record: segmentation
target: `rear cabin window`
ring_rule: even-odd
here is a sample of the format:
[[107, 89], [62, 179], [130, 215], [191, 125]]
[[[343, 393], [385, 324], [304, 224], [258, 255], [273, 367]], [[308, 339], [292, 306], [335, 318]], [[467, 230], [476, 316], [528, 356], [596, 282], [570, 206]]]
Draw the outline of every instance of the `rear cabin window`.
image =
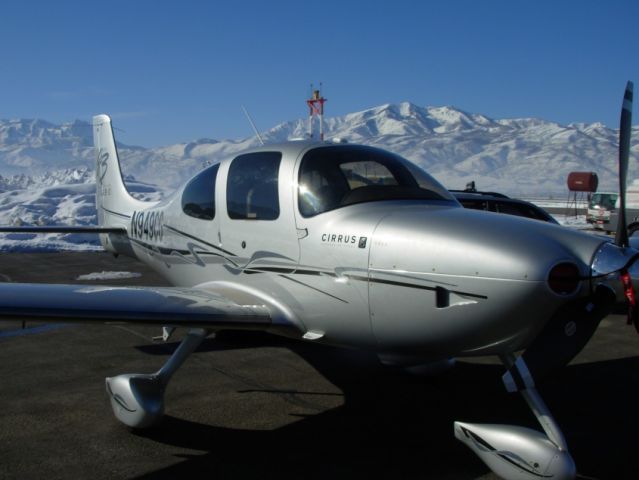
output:
[[229, 218], [233, 219], [256, 220], [276, 220], [279, 216], [280, 210], [278, 188], [278, 177], [282, 154], [278, 152], [258, 152], [238, 156], [232, 162], [229, 169], [227, 187], [227, 209]]
[[203, 220], [212, 220], [215, 216], [215, 185], [219, 164], [207, 168], [193, 178], [185, 187], [182, 197], [182, 210], [189, 216]]
[[304, 155], [299, 171], [298, 202], [300, 213], [307, 218], [321, 213], [352, 204], [385, 200], [415, 200], [444, 201], [458, 204], [451, 194], [435, 180], [416, 166], [399, 156], [376, 148], [359, 146], [336, 146], [315, 148]]

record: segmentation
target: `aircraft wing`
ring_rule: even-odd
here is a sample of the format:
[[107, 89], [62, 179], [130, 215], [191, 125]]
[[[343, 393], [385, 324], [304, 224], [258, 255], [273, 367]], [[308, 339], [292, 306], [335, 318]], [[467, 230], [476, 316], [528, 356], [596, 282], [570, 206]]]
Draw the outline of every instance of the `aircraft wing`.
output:
[[42, 234], [51, 233], [110, 233], [127, 234], [126, 229], [114, 227], [94, 226], [5, 226], [0, 228], [0, 233], [38, 233]]
[[149, 325], [202, 328], [211, 330], [232, 329], [248, 329], [253, 330], [288, 329], [300, 335], [299, 328], [283, 320], [276, 320], [264, 305], [241, 305], [212, 291], [194, 288], [162, 287], [131, 287], [40, 284], [2, 283], [0, 287], [0, 319], [22, 320], [26, 319], [43, 322], [114, 323], [131, 323]]

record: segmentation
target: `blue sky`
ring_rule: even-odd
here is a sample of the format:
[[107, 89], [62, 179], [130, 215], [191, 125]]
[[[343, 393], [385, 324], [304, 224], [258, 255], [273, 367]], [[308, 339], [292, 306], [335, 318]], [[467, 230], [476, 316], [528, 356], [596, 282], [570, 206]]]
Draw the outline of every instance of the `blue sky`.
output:
[[323, 82], [328, 116], [340, 115], [390, 102], [410, 101], [419, 105], [449, 105], [495, 118], [538, 117], [563, 123], [599, 121], [616, 128], [623, 89], [628, 78], [639, 82], [639, 1], [516, 1], [404, 1], [213, 1], [27, 1], [3, 3], [0, 19], [0, 41], [4, 48], [0, 61], [0, 118], [41, 118], [55, 122], [89, 119], [96, 113], [112, 114], [122, 142], [147, 146], [163, 145], [200, 138], [240, 138], [253, 134], [240, 106], [246, 105], [261, 130], [308, 114], [304, 103], [311, 83]]

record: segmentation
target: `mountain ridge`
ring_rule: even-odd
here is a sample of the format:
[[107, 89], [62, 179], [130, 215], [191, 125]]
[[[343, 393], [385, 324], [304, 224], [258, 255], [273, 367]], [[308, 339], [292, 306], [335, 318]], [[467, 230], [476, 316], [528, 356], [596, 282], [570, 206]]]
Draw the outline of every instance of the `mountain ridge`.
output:
[[[565, 125], [537, 118], [496, 119], [450, 106], [432, 106], [422, 107], [410, 102], [386, 104], [341, 116], [325, 118], [326, 138], [338, 137], [352, 142], [381, 147], [402, 155], [423, 167], [449, 188], [460, 188], [473, 179], [481, 189], [501, 190], [516, 196], [554, 194], [566, 191], [565, 181], [569, 172], [574, 170], [595, 171], [599, 175], [601, 188], [610, 190], [616, 187], [617, 131], [599, 123], [573, 123]], [[35, 178], [49, 172], [68, 170], [93, 169], [93, 145], [91, 123], [79, 120], [58, 125], [41, 119], [0, 120], [0, 174], [4, 176], [23, 175]], [[232, 156], [247, 148], [260, 146], [256, 136], [235, 140], [202, 139], [153, 148], [118, 144], [124, 173], [157, 185], [164, 190], [173, 189], [206, 165]], [[307, 136], [308, 119], [298, 119], [280, 124], [260, 134], [267, 143], [277, 143]], [[634, 126], [629, 178], [639, 176], [639, 127]]]
[[[617, 190], [617, 131], [600, 123], [563, 125], [535, 118], [495, 119], [449, 106], [421, 107], [408, 102], [397, 104], [386, 104], [338, 117], [327, 118], [325, 124], [326, 137], [346, 138], [350, 142], [376, 146], [393, 151], [419, 164], [449, 188], [462, 188], [473, 179], [479, 189], [499, 191], [515, 196], [550, 196], [566, 199], [566, 177], [570, 171], [596, 171], [600, 178], [600, 190]], [[90, 225], [96, 223], [93, 138], [91, 123], [79, 120], [58, 125], [40, 119], [0, 120], [0, 225]], [[154, 148], [118, 144], [125, 182], [134, 195], [142, 199], [157, 200], [205, 166], [236, 155], [243, 150], [261, 145], [255, 136], [237, 140], [201, 139]], [[101, 249], [96, 235], [61, 235], [9, 234], [1, 237], [0, 250], [47, 251], [66, 249]], [[308, 119], [299, 119], [277, 125], [261, 134], [267, 143], [276, 143], [307, 136]], [[634, 126], [629, 179], [638, 178], [639, 128]]]

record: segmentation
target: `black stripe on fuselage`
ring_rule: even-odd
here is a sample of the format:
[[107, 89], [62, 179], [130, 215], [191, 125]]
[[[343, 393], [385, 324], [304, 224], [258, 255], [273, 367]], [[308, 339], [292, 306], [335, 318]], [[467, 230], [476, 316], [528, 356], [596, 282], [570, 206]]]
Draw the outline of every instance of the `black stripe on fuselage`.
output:
[[121, 213], [110, 210], [102, 206], [102, 210], [113, 215], [114, 215], [118, 216], [122, 218], [129, 219], [131, 218], [131, 216]]
[[[205, 256], [210, 256], [222, 258], [228, 261], [224, 256], [218, 253], [204, 250], [185, 250], [165, 247], [161, 247], [143, 242], [137, 239], [131, 238], [129, 239], [137, 245], [153, 253], [158, 253], [165, 256], [171, 256], [174, 254], [178, 254], [184, 257], [191, 256], [197, 257], [198, 255]], [[202, 262], [202, 266], [204, 266], [204, 262]]]
[[[355, 280], [366, 281], [371, 283], [375, 283], [395, 286], [402, 287], [426, 290], [431, 291], [436, 291], [438, 287], [433, 287], [397, 281], [365, 277], [345, 274], [344, 276]], [[453, 293], [469, 297], [483, 299], [487, 299], [487, 296], [465, 292], [460, 291], [450, 290], [451, 293]]]
[[[282, 276], [287, 275], [322, 276], [338, 277], [336, 273], [319, 270], [315, 270], [307, 268], [301, 269], [297, 269], [294, 267], [250, 267], [241, 271], [247, 274], [274, 273]], [[410, 283], [389, 280], [370, 278], [366, 276], [343, 274], [344, 277], [355, 280], [401, 287], [419, 289], [436, 292], [437, 287], [432, 287]], [[135, 239], [131, 239], [143, 247], [162, 254], [169, 254], [176, 252], [184, 255], [188, 255], [192, 253], [191, 251], [166, 248], [150, 245]], [[164, 225], [164, 227], [176, 233], [200, 242], [215, 249], [232, 256], [236, 255], [223, 249], [177, 229], [168, 225]], [[453, 293], [473, 298], [487, 299], [487, 296], [454, 290], [449, 291]], [[220, 255], [212, 252], [196, 252], [198, 253], [212, 255]]]
[[181, 231], [169, 225], [164, 224], [164, 227], [173, 232], [191, 239], [202, 243], [208, 246], [224, 253], [231, 256], [238, 256], [233, 253], [223, 249], [215, 245], [210, 243], [190, 234]]
[[288, 275], [284, 274], [280, 274], [279, 276], [288, 280], [306, 287], [316, 291], [330, 297], [340, 301], [344, 303], [349, 303], [349, 302], [345, 300], [317, 288], [313, 286], [309, 285], [294, 278], [292, 278]]
[[191, 251], [187, 250], [183, 250], [174, 248], [160, 247], [161, 246], [152, 245], [134, 238], [129, 238], [132, 242], [142, 247], [155, 253], [160, 253], [164, 255], [170, 255], [175, 252], [183, 255], [190, 255]]
[[328, 276], [337, 279], [338, 275], [332, 272], [328, 272], [320, 270], [300, 269], [294, 267], [263, 267], [249, 267], [244, 270], [245, 273], [270, 273], [291, 274], [309, 276]]

